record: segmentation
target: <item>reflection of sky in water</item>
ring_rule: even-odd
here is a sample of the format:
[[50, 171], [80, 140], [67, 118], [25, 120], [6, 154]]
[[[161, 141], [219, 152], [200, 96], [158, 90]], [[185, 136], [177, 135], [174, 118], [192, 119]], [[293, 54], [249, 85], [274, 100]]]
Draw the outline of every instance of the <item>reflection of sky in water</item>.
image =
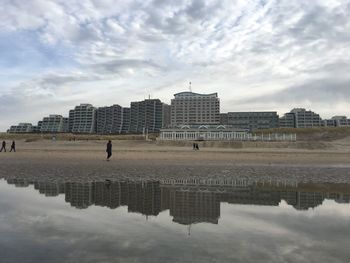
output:
[[264, 206], [220, 203], [220, 216], [218, 224], [204, 223], [188, 225], [175, 222], [170, 210], [164, 210], [156, 216], [146, 216], [139, 213], [128, 213], [128, 209], [125, 205], [114, 209], [96, 206], [91, 206], [86, 209], [76, 209], [65, 202], [65, 196], [47, 197], [38, 193], [32, 186], [25, 188], [17, 188], [0, 180], [0, 240], [1, 262], [170, 262], [330, 262], [348, 262], [350, 238], [350, 206], [327, 199], [320, 205], [313, 209], [299, 210], [283, 201], [277, 206]]

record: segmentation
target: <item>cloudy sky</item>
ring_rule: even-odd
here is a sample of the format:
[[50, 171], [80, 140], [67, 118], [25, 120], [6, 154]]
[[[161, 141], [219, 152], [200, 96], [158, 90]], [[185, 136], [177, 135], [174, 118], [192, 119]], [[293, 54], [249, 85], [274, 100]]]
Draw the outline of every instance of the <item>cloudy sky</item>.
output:
[[6, 130], [10, 124], [26, 121], [35, 123], [45, 115], [53, 113], [67, 115], [69, 109], [80, 103], [91, 103], [97, 106], [116, 104], [128, 106], [131, 101], [142, 100], [149, 95], [169, 103], [174, 93], [187, 90], [189, 81], [193, 82], [192, 91], [201, 93], [218, 92], [221, 99], [221, 111], [277, 110], [280, 115], [294, 107], [304, 107], [320, 113], [324, 118], [339, 114], [350, 115], [350, 18], [350, 0], [205, 0], [64, 0], [0, 0], [0, 126], [0, 130]]

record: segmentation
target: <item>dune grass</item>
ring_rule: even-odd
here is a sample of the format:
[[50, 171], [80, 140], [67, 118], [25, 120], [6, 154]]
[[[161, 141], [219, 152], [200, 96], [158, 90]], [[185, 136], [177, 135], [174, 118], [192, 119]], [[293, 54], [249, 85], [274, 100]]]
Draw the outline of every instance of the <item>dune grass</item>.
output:
[[[23, 140], [27, 142], [31, 142], [41, 140], [52, 140], [54, 136], [56, 140], [68, 141], [72, 141], [76, 140], [78, 141], [85, 140], [146, 140], [145, 136], [141, 135], [128, 135], [130, 134], [122, 135], [108, 135], [86, 134], [74, 134], [68, 133], [46, 134], [33, 134], [35, 133], [18, 134], [0, 133], [0, 140]], [[157, 134], [148, 134], [148, 140], [155, 140]]]
[[271, 133], [290, 134], [292, 133], [297, 135], [298, 140], [308, 141], [310, 140], [315, 141], [315, 140], [319, 141], [322, 140], [329, 141], [346, 138], [346, 137], [350, 137], [350, 127], [315, 127], [313, 128], [281, 128], [267, 129], [257, 130], [253, 132], [256, 134], [267, 133]]

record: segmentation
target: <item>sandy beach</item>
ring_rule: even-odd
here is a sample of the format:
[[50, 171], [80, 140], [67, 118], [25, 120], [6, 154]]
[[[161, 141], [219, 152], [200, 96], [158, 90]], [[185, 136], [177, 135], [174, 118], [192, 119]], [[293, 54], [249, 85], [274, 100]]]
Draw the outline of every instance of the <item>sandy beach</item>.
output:
[[269, 148], [244, 148], [240, 149], [230, 148], [208, 147], [201, 146], [199, 151], [193, 151], [191, 147], [181, 146], [160, 145], [155, 142], [139, 141], [113, 141], [113, 157], [108, 163], [105, 159], [105, 141], [59, 141], [41, 140], [32, 142], [17, 141], [17, 153], [0, 153], [0, 176], [4, 178], [12, 177], [45, 178], [77, 180], [95, 180], [129, 178], [184, 178], [195, 177], [234, 178], [247, 177], [259, 180], [264, 179], [271, 179], [330, 182], [350, 182], [350, 148], [347, 144], [348, 140], [333, 142], [331, 146], [321, 149]]

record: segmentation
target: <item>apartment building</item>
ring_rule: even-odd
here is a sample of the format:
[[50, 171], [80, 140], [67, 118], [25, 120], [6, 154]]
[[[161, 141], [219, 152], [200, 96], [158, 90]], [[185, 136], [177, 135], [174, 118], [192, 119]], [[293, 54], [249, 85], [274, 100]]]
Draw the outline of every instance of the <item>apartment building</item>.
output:
[[350, 119], [349, 119], [345, 116], [335, 116], [330, 119], [323, 120], [322, 123], [323, 126], [336, 127], [349, 127], [350, 125]]
[[47, 133], [60, 133], [69, 132], [69, 122], [68, 118], [65, 118], [60, 115], [49, 115], [48, 117], [44, 117], [41, 123], [40, 132]]
[[71, 125], [71, 132], [74, 133], [95, 133], [96, 131], [96, 108], [94, 107], [90, 104], [81, 104], [78, 106], [76, 106], [74, 110], [71, 110], [69, 116], [70, 120], [69, 125]]
[[280, 126], [280, 127], [293, 128], [306, 128], [319, 127], [323, 125], [320, 115], [310, 110], [307, 110], [303, 108], [295, 108], [288, 113], [287, 113], [279, 120]]
[[279, 119], [279, 127], [284, 128], [295, 128], [295, 114], [293, 113], [286, 113], [285, 115], [280, 118]]
[[145, 99], [147, 100], [136, 102], [131, 102], [130, 113], [130, 127], [129, 129], [130, 133], [142, 133], [149, 132], [147, 133], [159, 132], [163, 125], [163, 103], [158, 99]]
[[11, 126], [9, 130], [7, 131], [10, 133], [29, 133], [33, 131], [33, 125], [30, 123], [18, 123], [20, 124]]
[[130, 108], [122, 108], [122, 122], [121, 133], [124, 134], [129, 133], [130, 129], [130, 120], [131, 116], [130, 115], [131, 111]]
[[111, 105], [113, 106], [105, 107], [99, 107], [97, 110], [97, 125], [96, 130], [98, 134], [119, 134], [121, 133], [122, 125], [122, 113], [123, 115], [122, 107], [118, 105]]
[[234, 127], [234, 128], [241, 129], [246, 129], [252, 131], [252, 130], [261, 129], [277, 128], [279, 125], [279, 118], [276, 111], [270, 111], [268, 112], [231, 112], [227, 113], [227, 124]]

